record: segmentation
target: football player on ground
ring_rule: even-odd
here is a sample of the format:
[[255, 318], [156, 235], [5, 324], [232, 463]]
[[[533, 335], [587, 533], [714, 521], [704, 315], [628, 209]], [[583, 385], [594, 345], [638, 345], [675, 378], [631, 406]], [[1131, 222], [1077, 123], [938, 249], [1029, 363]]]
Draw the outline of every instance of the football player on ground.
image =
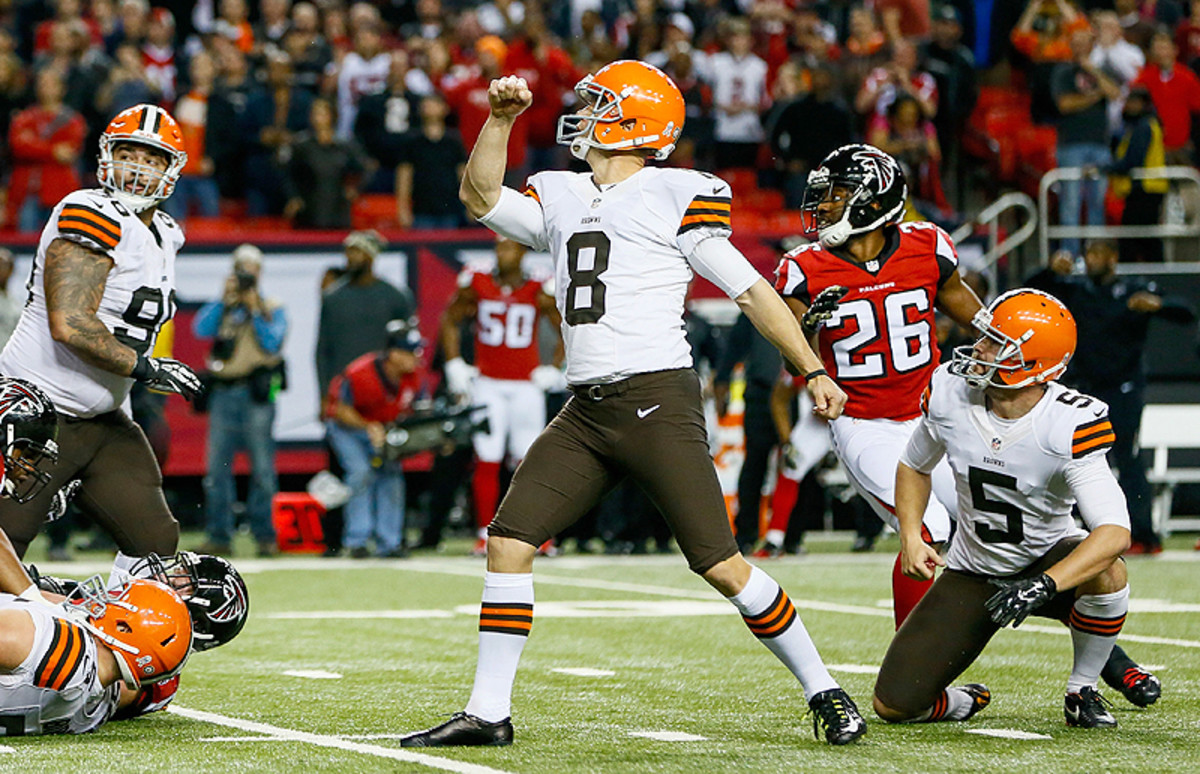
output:
[[[558, 329], [562, 322], [552, 295], [553, 285], [525, 276], [521, 264], [526, 246], [501, 236], [496, 241], [496, 271], [488, 273], [465, 269], [459, 276], [457, 290], [441, 322], [440, 337], [446, 361], [445, 372], [452, 395], [468, 396], [474, 404], [485, 406], [489, 430], [475, 433], [472, 438], [476, 459], [472, 483], [478, 538], [472, 553], [481, 556], [486, 553], [487, 528], [495, 514], [499, 499], [501, 466], [507, 455], [513, 465], [519, 464], [546, 423], [544, 390], [560, 386], [554, 382], [561, 381], [562, 339]], [[540, 365], [538, 332], [543, 315], [553, 323], [556, 332], [555, 365]], [[469, 319], [475, 323], [474, 365], [469, 365], [461, 358], [460, 325]]]
[[29, 283], [30, 299], [0, 357], [0, 372], [32, 381], [46, 391], [60, 416], [59, 458], [46, 487], [30, 498], [0, 500], [0, 523], [21, 557], [44, 521], [54, 494], [72, 479], [81, 479], [78, 504], [115, 539], [125, 565], [152, 552], [170, 556], [175, 552], [180, 530], [163, 497], [161, 472], [143, 432], [121, 408], [135, 379], [156, 391], [177, 393], [191, 400], [202, 389], [199, 380], [187, 365], [171, 359], [148, 357], [158, 330], [175, 312], [174, 260], [185, 238], [176, 222], [157, 208], [172, 192], [186, 158], [178, 125], [166, 111], [154, 105], [138, 105], [115, 116], [100, 138], [99, 173], [102, 188], [76, 191], [63, 199], [54, 209], [39, 242]]
[[[853, 144], [832, 151], [810, 175], [802, 209], [808, 232], [816, 232], [820, 241], [800, 246], [786, 254], [778, 267], [776, 287], [816, 341], [825, 366], [849, 395], [843, 416], [829, 424], [834, 448], [854, 488], [884, 521], [895, 529], [894, 470], [900, 453], [920, 413], [919, 400], [940, 357], [934, 329], [935, 306], [965, 327], [984, 306], [957, 273], [958, 258], [950, 237], [940, 228], [928, 222], [900, 223], [908, 193], [903, 172], [893, 157], [870, 145]], [[924, 520], [926, 540], [938, 547], [950, 536], [953, 480], [945, 464], [934, 471], [935, 499], [930, 501]], [[898, 556], [893, 571], [893, 601], [897, 629], [928, 587], [902, 575]]]
[[648, 158], [666, 159], [684, 127], [685, 106], [677, 86], [658, 69], [637, 61], [617, 61], [584, 78], [575, 88], [584, 107], [559, 121], [558, 140], [591, 166], [591, 173], [545, 172], [533, 175], [524, 194], [502, 186], [506, 146], [515, 120], [533, 101], [525, 79], [510, 75], [490, 82], [491, 113], [474, 146], [461, 187], [461, 197], [472, 217], [507, 237], [554, 256], [556, 302], [564, 321], [567, 379], [574, 396], [532, 445], [490, 527], [474, 689], [465, 709], [437, 727], [403, 738], [403, 747], [511, 744], [510, 698], [517, 665], [533, 621], [533, 561], [538, 546], [579, 519], [609, 488], [627, 476], [640, 484], [667, 519], [690, 567], [737, 606], [750, 629], [799, 679], [815, 719], [830, 744], [849, 743], [867, 731], [854, 703], [830, 676], [787, 594], [766, 573], [743, 560], [731, 530], [708, 446], [700, 393], [682, 318], [687, 287], [696, 270], [726, 292], [807, 379], [816, 410], [829, 418], [839, 414], [845, 395], [826, 374], [783, 301], [730, 242], [731, 188], [717, 177], [689, 170], [646, 167]]
[[[882, 663], [873, 700], [878, 716], [892, 722], [966, 720], [988, 705], [991, 693], [981, 684], [948, 687], [977, 657], [995, 633], [1010, 623], [1017, 627], [1029, 614], [1059, 619], [1069, 625], [1075, 658], [1067, 683], [1064, 709], [1067, 725], [1090, 728], [1116, 727], [1116, 721], [1095, 686], [1125, 619], [1129, 594], [1122, 554], [1130, 543], [1129, 519], [1123, 495], [1104, 455], [1115, 440], [1106, 404], [1056, 383], [1076, 348], [1075, 320], [1058, 300], [1039, 291], [1020, 289], [1003, 294], [993, 304], [981, 338], [973, 345], [956, 348], [952, 362], [935, 370], [922, 412], [896, 470], [896, 511], [900, 526], [902, 569], [910, 578], [931, 579], [936, 565], [946, 567], [897, 633]], [[931, 489], [931, 472], [943, 457], [950, 459], [958, 501], [958, 531], [944, 559], [922, 537], [922, 523]], [[1076, 504], [1089, 533], [1076, 527], [1071, 508]]]

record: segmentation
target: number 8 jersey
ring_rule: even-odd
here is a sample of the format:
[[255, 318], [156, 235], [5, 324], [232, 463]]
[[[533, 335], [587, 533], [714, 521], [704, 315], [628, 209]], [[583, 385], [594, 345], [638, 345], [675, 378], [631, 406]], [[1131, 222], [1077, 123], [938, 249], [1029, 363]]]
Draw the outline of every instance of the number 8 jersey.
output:
[[[562, 329], [567, 355], [567, 380], [572, 385], [615, 381], [639, 373], [691, 367], [692, 359], [682, 320], [686, 295], [693, 273], [690, 261], [697, 243], [712, 236], [730, 236], [731, 190], [721, 178], [690, 170], [646, 167], [622, 181], [600, 189], [589, 174], [553, 171], [532, 175], [525, 194], [540, 203], [542, 222], [521, 233], [505, 228], [495, 210], [479, 221], [538, 250], [549, 250], [555, 259], [555, 299], [563, 320]], [[735, 298], [761, 277], [747, 262], [722, 289]]]
[[85, 418], [112, 411], [125, 401], [133, 380], [88, 364], [51, 336], [43, 282], [47, 248], [56, 239], [66, 239], [107, 256], [115, 262], [107, 277], [97, 316], [119, 341], [141, 353], [149, 353], [161, 324], [174, 315], [175, 257], [185, 240], [181, 229], [171, 217], [160, 211], [155, 213], [149, 227], [103, 189], [90, 189], [72, 192], [55, 207], [41, 235], [27, 289], [30, 293], [16, 329], [0, 355], [0, 373], [30, 380], [45, 390], [59, 412]]
[[949, 235], [932, 223], [912, 222], [885, 229], [886, 244], [878, 258], [861, 264], [817, 243], [803, 245], [787, 253], [777, 269], [776, 291], [807, 304], [827, 286], [845, 286], [849, 291], [818, 334], [819, 353], [828, 372], [848, 396], [844, 414], [854, 418], [906, 421], [919, 415], [919, 399], [941, 357], [935, 335], [934, 302], [939, 290], [957, 268], [957, 255]]

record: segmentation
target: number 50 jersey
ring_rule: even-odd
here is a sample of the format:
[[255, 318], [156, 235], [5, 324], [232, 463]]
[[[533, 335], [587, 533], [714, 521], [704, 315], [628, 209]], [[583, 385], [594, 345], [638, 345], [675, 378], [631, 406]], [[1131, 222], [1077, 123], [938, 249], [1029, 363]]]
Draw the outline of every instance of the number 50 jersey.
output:
[[144, 355], [151, 349], [160, 326], [174, 315], [175, 258], [185, 239], [176, 222], [163, 212], [156, 212], [149, 227], [106, 191], [90, 188], [69, 194], [55, 207], [41, 235], [27, 289], [30, 293], [16, 329], [0, 355], [0, 373], [30, 380], [45, 390], [59, 412], [86, 418], [111, 411], [122, 405], [132, 385], [132, 379], [89, 365], [51, 336], [44, 289], [45, 253], [54, 239], [65, 239], [106, 255], [115, 263], [107, 277], [97, 316], [119, 341]]
[[793, 297], [808, 305], [827, 286], [845, 286], [849, 291], [818, 334], [819, 353], [828, 372], [848, 396], [844, 414], [854, 418], [904, 421], [918, 417], [920, 396], [941, 358], [935, 335], [934, 304], [938, 291], [957, 268], [957, 255], [949, 235], [932, 223], [912, 222], [885, 229], [885, 246], [877, 259], [860, 264], [817, 243], [803, 245], [787, 253], [777, 269], [776, 288], [784, 297]]
[[[682, 320], [686, 295], [693, 273], [688, 257], [697, 243], [711, 236], [730, 236], [731, 190], [724, 181], [711, 175], [689, 170], [647, 167], [618, 183], [599, 189], [590, 174], [553, 171], [532, 175], [526, 194], [540, 202], [545, 225], [536, 248], [550, 251], [555, 261], [555, 296], [563, 321], [562, 329], [567, 353], [567, 381], [572, 384], [610, 382], [639, 373], [689, 367], [693, 363]], [[760, 276], [747, 265], [748, 273], [727, 291], [735, 296], [746, 290]]]

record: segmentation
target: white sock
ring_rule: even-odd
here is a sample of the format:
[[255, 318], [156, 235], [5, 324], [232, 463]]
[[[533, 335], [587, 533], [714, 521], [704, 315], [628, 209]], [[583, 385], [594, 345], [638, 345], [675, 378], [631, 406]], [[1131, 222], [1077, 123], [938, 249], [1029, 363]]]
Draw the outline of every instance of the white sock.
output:
[[941, 696], [937, 699], [932, 707], [920, 716], [913, 718], [911, 722], [925, 722], [960, 721], [965, 719], [974, 705], [974, 698], [962, 688], [951, 687], [944, 690]]
[[1113, 593], [1097, 595], [1083, 595], [1076, 599], [1069, 618], [1069, 624], [1074, 652], [1073, 669], [1067, 684], [1067, 693], [1076, 693], [1084, 686], [1095, 688], [1102, 670], [1111, 652], [1128, 610], [1129, 588], [1127, 584], [1122, 590]]
[[511, 713], [511, 693], [519, 660], [532, 624], [534, 593], [532, 573], [504, 573], [486, 572], [480, 620], [478, 661], [473, 690], [465, 711], [488, 722], [496, 722], [509, 717]]
[[807, 700], [823, 691], [840, 687], [827, 670], [788, 596], [772, 578], [758, 567], [753, 567], [749, 580], [742, 591], [729, 599], [741, 613], [751, 631], [796, 677], [802, 685]]
[[135, 564], [143, 559], [143, 557], [134, 557], [118, 552], [115, 556], [108, 580], [107, 585], [107, 589], [113, 589], [123, 584], [132, 577], [130, 572]]
[[773, 529], [768, 529], [765, 536], [765, 541], [767, 545], [777, 548], [782, 548], [785, 538], [785, 533], [783, 530]]

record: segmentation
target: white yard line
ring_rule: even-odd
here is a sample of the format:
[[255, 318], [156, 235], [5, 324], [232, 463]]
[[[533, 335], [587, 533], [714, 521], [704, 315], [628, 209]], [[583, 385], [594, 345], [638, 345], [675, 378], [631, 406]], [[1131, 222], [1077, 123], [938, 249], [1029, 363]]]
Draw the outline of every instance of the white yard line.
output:
[[974, 734], [992, 737], [1019, 740], [1049, 740], [1053, 738], [1048, 735], [1040, 734], [1012, 729], [997, 729], [984, 728], [980, 729], [969, 729], [964, 732]]
[[239, 719], [205, 711], [190, 709], [173, 704], [167, 707], [167, 711], [190, 719], [259, 734], [266, 737], [241, 739], [237, 741], [263, 741], [272, 740], [291, 741], [416, 764], [459, 774], [510, 774], [501, 770], [481, 765], [442, 758], [401, 748], [391, 748], [351, 741], [338, 737], [293, 730], [263, 723]]

